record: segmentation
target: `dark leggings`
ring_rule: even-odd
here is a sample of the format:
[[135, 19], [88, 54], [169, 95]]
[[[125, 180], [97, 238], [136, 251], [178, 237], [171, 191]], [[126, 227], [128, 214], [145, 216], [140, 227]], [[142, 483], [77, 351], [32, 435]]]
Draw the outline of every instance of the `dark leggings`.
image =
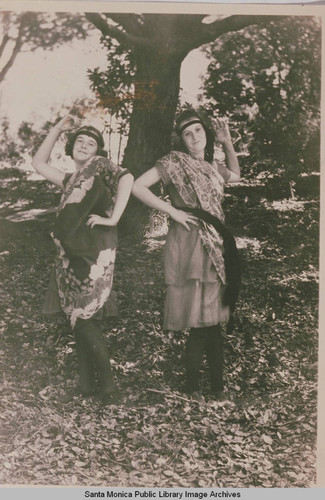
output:
[[80, 387], [82, 392], [86, 394], [94, 393], [95, 387], [95, 373], [97, 372], [100, 381], [102, 393], [107, 393], [116, 390], [110, 364], [109, 354], [106, 342], [103, 336], [100, 322], [92, 318], [86, 320], [78, 319], [77, 323], [74, 329], [79, 367]]
[[190, 329], [189, 335], [186, 348], [186, 356], [185, 360], [186, 368], [186, 391], [190, 393], [199, 390], [199, 374], [204, 354], [205, 353], [209, 368], [212, 391], [216, 393], [222, 391], [224, 387], [223, 380], [223, 338], [220, 325], [209, 326], [211, 327], [197, 328]]

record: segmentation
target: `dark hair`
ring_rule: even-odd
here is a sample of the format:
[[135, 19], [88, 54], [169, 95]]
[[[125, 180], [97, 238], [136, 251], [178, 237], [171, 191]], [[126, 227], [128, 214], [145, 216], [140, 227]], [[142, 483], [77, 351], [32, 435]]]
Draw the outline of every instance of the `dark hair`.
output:
[[73, 133], [70, 133], [68, 136], [65, 148], [65, 153], [72, 158], [73, 156], [73, 150], [74, 144], [76, 140], [79, 135], [87, 135], [91, 137], [96, 140], [97, 146], [97, 150], [96, 154], [100, 156], [107, 157], [107, 153], [104, 149], [104, 140], [102, 135], [100, 131], [94, 127], [90, 126], [83, 126]]
[[182, 139], [181, 135], [182, 131], [180, 127], [181, 123], [191, 118], [199, 120], [205, 130], [207, 142], [205, 149], [205, 155], [204, 159], [209, 162], [213, 162], [215, 137], [211, 122], [206, 115], [189, 107], [177, 114], [175, 121], [175, 131], [177, 135], [176, 142], [174, 135], [174, 140], [173, 149], [180, 150], [178, 151], [188, 152]]

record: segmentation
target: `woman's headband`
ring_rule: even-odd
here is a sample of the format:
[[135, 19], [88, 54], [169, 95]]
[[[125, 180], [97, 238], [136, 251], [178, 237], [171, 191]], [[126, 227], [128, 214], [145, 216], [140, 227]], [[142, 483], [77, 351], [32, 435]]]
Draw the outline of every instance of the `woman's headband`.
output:
[[198, 118], [196, 118], [192, 120], [188, 122], [187, 122], [180, 127], [179, 130], [179, 135], [181, 135], [184, 130], [191, 125], [197, 123], [201, 124], [203, 127], [202, 121]]
[[93, 138], [97, 143], [100, 148], [104, 148], [104, 143], [102, 135], [97, 129], [91, 126], [83, 126], [77, 130], [75, 134], [75, 138], [80, 135], [87, 135]]

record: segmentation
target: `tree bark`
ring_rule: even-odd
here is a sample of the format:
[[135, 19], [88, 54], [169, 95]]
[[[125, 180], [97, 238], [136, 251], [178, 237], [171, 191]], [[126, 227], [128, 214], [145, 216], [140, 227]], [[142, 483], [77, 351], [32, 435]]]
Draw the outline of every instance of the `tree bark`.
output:
[[130, 130], [127, 144], [124, 154], [123, 165], [129, 168], [137, 176], [153, 166], [156, 160], [169, 152], [171, 135], [173, 127], [173, 122], [178, 101], [179, 93], [181, 58], [172, 58], [160, 51], [152, 49], [137, 52], [137, 71], [135, 77], [135, 91], [132, 115], [130, 119]]
[[[206, 15], [193, 15], [145, 14], [141, 16], [125, 14], [108, 14], [86, 13], [87, 19], [95, 25], [105, 37], [113, 37], [127, 50], [132, 51], [136, 67], [135, 84], [135, 91], [132, 115], [130, 119], [130, 131], [122, 165], [129, 167], [134, 174], [138, 175], [154, 165], [155, 161], [169, 151], [170, 141], [174, 117], [177, 106], [180, 84], [180, 71], [182, 62], [190, 51], [212, 41], [227, 32], [240, 30], [247, 26], [254, 24], [264, 24], [274, 20], [277, 16], [230, 16], [216, 20], [212, 23], [208, 24], [202, 22]], [[120, 26], [111, 25], [112, 20]]]

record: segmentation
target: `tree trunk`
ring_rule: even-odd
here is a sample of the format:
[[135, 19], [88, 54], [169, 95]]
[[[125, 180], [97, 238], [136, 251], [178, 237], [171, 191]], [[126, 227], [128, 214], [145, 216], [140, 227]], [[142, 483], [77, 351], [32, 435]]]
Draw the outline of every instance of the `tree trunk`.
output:
[[132, 114], [130, 121], [130, 131], [122, 165], [127, 167], [137, 176], [153, 166], [156, 160], [169, 152], [171, 135], [173, 127], [173, 122], [177, 106], [180, 84], [180, 70], [182, 57], [172, 57], [166, 53], [151, 48], [137, 52], [137, 72], [135, 78], [135, 94]]
[[[170, 151], [171, 134], [173, 129], [173, 123], [178, 102], [180, 83], [180, 69], [183, 58], [173, 58], [167, 55], [162, 56], [161, 52], [157, 52], [151, 51], [142, 51], [137, 57], [137, 71], [135, 81], [135, 97], [130, 122], [130, 131], [122, 165], [126, 167], [137, 177], [142, 173], [154, 166], [155, 162]], [[145, 205], [135, 198], [131, 197], [120, 225], [121, 233], [132, 231], [136, 228], [139, 238], [148, 223], [150, 211]], [[159, 186], [152, 188], [158, 194]]]

